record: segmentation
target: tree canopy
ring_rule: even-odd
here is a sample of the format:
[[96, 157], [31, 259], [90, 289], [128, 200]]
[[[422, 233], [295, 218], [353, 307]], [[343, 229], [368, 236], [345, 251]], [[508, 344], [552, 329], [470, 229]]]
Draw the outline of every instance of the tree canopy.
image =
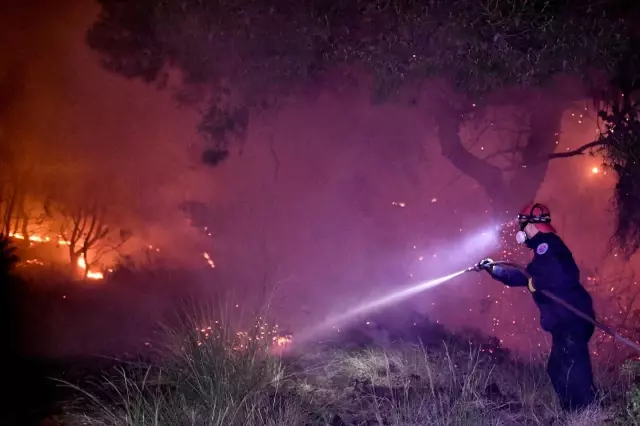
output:
[[590, 69], [610, 74], [627, 48], [623, 22], [609, 17], [601, 2], [521, 0], [515, 1], [486, 0], [376, 1], [333, 0], [223, 1], [100, 0], [102, 8], [99, 18], [88, 34], [89, 46], [101, 52], [103, 64], [109, 69], [125, 76], [165, 85], [169, 68], [177, 68], [182, 72], [185, 86], [205, 87], [209, 105], [200, 126], [201, 133], [217, 148], [225, 150], [234, 138], [241, 137], [251, 114], [322, 76], [322, 72], [343, 65], [361, 67], [375, 77], [375, 88], [378, 95], [388, 94], [402, 85], [432, 77], [444, 78], [459, 91], [475, 97], [512, 85], [528, 86], [540, 83], [561, 72], [585, 76]]
[[[606, 128], [599, 139], [570, 154], [597, 150], [620, 178], [616, 193], [619, 242], [632, 254], [640, 244], [640, 204], [635, 182], [640, 175], [635, 159], [636, 105], [616, 106], [623, 94], [630, 100], [637, 87], [632, 23], [628, 22], [617, 1], [483, 0], [307, 0], [209, 0], [99, 0], [102, 12], [86, 36], [90, 46], [101, 53], [102, 64], [113, 72], [166, 87], [169, 70], [180, 70], [183, 79], [178, 95], [181, 100], [206, 106], [198, 129], [210, 145], [202, 160], [215, 165], [226, 158], [229, 148], [244, 136], [252, 116], [285, 100], [298, 89], [318, 81], [326, 72], [340, 66], [361, 70], [373, 77], [373, 95], [383, 99], [406, 87], [432, 78], [445, 81], [462, 102], [480, 102], [501, 89], [537, 87], [559, 75], [569, 75], [585, 81], [598, 105]], [[533, 111], [527, 162], [552, 158], [554, 129], [535, 135], [534, 128], [542, 128], [550, 116], [562, 114], [561, 108], [546, 115]], [[474, 177], [496, 171], [478, 160], [464, 155], [454, 141], [459, 123], [451, 123], [451, 127], [440, 132], [442, 151], [460, 168], [478, 166]], [[543, 177], [547, 166], [539, 170]]]

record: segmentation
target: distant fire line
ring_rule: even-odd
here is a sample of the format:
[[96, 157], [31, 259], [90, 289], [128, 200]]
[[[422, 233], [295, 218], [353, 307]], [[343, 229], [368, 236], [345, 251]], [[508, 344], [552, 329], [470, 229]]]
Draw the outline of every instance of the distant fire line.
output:
[[[16, 233], [10, 232], [8, 237], [18, 240], [23, 240], [35, 243], [41, 243], [54, 242], [60, 246], [65, 245], [70, 246], [71, 242], [59, 236], [57, 241], [55, 237], [45, 236], [34, 234], [27, 236], [21, 233]], [[86, 272], [86, 278], [93, 280], [100, 280], [104, 279], [104, 274], [101, 272], [96, 272], [90, 270]], [[210, 254], [204, 251], [203, 257], [210, 268], [215, 269], [216, 265]], [[77, 262], [77, 266], [83, 270], [87, 269], [86, 261], [82, 255]], [[160, 252], [160, 249], [153, 246], [149, 244], [148, 249]], [[26, 262], [30, 264], [40, 264], [33, 262]]]
[[[34, 234], [27, 237], [20, 233], [16, 233], [10, 232], [9, 237], [14, 239], [21, 240], [25, 240], [36, 243], [42, 243], [55, 241], [51, 237], [47, 236], [42, 236]], [[88, 270], [87, 269], [86, 261], [82, 255], [77, 262], [77, 266], [82, 269], [86, 270], [86, 278], [94, 280], [100, 280], [104, 279], [104, 274], [101, 272], [96, 272]], [[57, 245], [65, 245], [70, 246], [71, 242], [61, 238], [57, 240]]]

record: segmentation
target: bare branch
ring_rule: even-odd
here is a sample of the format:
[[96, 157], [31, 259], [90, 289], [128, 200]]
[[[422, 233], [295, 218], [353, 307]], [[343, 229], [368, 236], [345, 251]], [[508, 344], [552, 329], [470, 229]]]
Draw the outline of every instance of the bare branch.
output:
[[553, 153], [548, 155], [546, 159], [566, 158], [585, 154], [585, 152], [595, 148], [605, 146], [609, 143], [605, 140], [597, 140], [583, 145], [576, 149], [564, 152], [558, 153]]
[[[568, 158], [576, 156], [583, 155], [591, 149], [606, 146], [610, 143], [606, 140], [596, 140], [583, 145], [573, 150], [557, 153], [552, 153], [527, 162], [527, 164], [523, 164], [517, 165], [511, 168], [506, 168], [505, 171], [513, 171], [527, 166], [541, 164], [557, 158]], [[493, 153], [486, 157], [488, 159], [497, 154], [505, 154], [511, 151], [509, 150], [506, 150]]]

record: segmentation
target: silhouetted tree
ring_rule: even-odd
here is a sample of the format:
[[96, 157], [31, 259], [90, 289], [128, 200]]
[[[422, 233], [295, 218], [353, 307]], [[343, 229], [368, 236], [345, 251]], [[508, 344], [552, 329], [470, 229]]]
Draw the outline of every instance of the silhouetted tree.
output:
[[74, 271], [78, 270], [80, 259], [84, 262], [85, 267], [81, 269], [85, 278], [89, 272], [105, 255], [119, 251], [131, 238], [132, 232], [124, 229], [116, 230], [110, 227], [106, 207], [99, 202], [72, 203], [70, 207], [63, 207], [55, 210], [52, 217], [60, 219], [60, 235], [68, 249], [70, 264]]
[[639, 115], [640, 99], [638, 89], [640, 89], [640, 43], [634, 47], [635, 55], [630, 55], [620, 62], [613, 80], [613, 91], [601, 101], [598, 115], [604, 125], [599, 137], [594, 143], [593, 151], [602, 155], [605, 165], [616, 174], [618, 180], [614, 192], [614, 201], [616, 209], [616, 224], [614, 238], [628, 258], [640, 248], [640, 119]]
[[78, 268], [78, 262], [82, 258], [85, 264], [84, 273], [85, 278], [93, 262], [88, 257], [89, 250], [94, 248], [99, 243], [106, 238], [109, 233], [109, 228], [105, 221], [105, 209], [95, 204], [88, 207], [84, 206], [78, 206], [63, 211], [63, 221], [61, 226], [60, 233], [65, 242], [68, 247], [70, 263], [73, 268]]
[[[103, 66], [114, 72], [166, 88], [169, 68], [180, 70], [183, 80], [176, 96], [184, 102], [205, 106], [199, 130], [210, 145], [202, 159], [215, 166], [226, 158], [232, 145], [245, 137], [250, 119], [268, 108], [277, 107], [302, 88], [320, 81], [327, 71], [341, 67], [372, 75], [374, 99], [388, 99], [407, 89], [416, 89], [426, 82], [442, 82], [431, 95], [440, 101], [427, 115], [436, 122], [442, 154], [462, 172], [473, 178], [486, 190], [498, 215], [534, 197], [547, 171], [549, 160], [583, 154], [602, 147], [606, 165], [615, 151], [625, 159], [632, 144], [608, 138], [617, 131], [604, 132], [601, 138], [569, 153], [554, 154], [562, 114], [581, 92], [564, 91], [558, 77], [567, 75], [584, 81], [601, 109], [607, 112], [613, 100], [608, 87], [622, 88], [618, 77], [628, 71], [629, 57], [634, 51], [630, 31], [634, 25], [619, 17], [616, 1], [476, 0], [387, 1], [319, 0], [306, 1], [253, 1], [145, 0], [141, 1], [99, 0], [102, 11], [87, 37], [89, 45], [101, 53]], [[460, 130], [467, 122], [477, 120], [494, 107], [525, 107], [526, 138], [512, 141], [511, 156], [508, 167], [500, 167], [491, 158], [474, 155], [464, 143]], [[620, 218], [616, 237], [627, 254], [636, 250], [640, 241], [640, 218], [631, 207], [636, 205], [621, 188], [616, 199]], [[628, 188], [636, 170], [629, 168], [618, 174], [622, 188]]]
[[20, 217], [20, 212], [24, 210], [24, 206], [26, 193], [23, 186], [18, 184], [18, 182], [12, 181], [6, 177], [0, 183], [0, 218], [2, 226], [0, 230], [3, 234], [8, 235], [21, 231], [21, 223], [27, 225], [22, 217]]

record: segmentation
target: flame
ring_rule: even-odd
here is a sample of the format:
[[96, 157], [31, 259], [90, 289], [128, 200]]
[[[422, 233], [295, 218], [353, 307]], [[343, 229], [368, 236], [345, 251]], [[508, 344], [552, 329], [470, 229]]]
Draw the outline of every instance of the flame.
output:
[[[39, 243], [46, 242], [50, 242], [52, 241], [51, 237], [47, 236], [42, 236], [35, 234], [29, 235], [27, 239], [23, 234], [10, 232], [8, 235], [12, 238], [22, 240], [27, 240], [31, 242], [35, 242]], [[63, 239], [58, 239], [57, 243], [60, 245], [68, 245], [72, 244], [68, 241]]]
[[[28, 236], [28, 237], [21, 233], [10, 232], [8, 235], [11, 238], [19, 240], [26, 240], [30, 242], [37, 243], [42, 243], [54, 241], [51, 237], [34, 234]], [[94, 280], [100, 280], [104, 279], [104, 274], [100, 272], [89, 271], [88, 270], [86, 274], [86, 278]], [[81, 269], [86, 270], [87, 266], [84, 257], [79, 257], [77, 264]], [[70, 241], [68, 241], [58, 236], [57, 242], [58, 245], [71, 245]], [[30, 264], [34, 264], [43, 265], [42, 261], [32, 260], [34, 261], [27, 261], [26, 263]]]
[[[61, 246], [64, 245], [70, 246], [71, 242], [59, 236], [57, 238], [43, 235], [33, 234], [26, 236], [24, 234], [16, 232], [10, 232], [8, 237], [18, 240], [25, 240], [31, 243], [39, 243], [56, 242], [56, 244]], [[100, 280], [104, 279], [104, 274], [101, 272], [87, 271], [86, 278], [94, 280]], [[205, 252], [203, 254], [204, 261], [206, 261], [210, 268], [215, 269], [216, 265], [209, 253]], [[88, 267], [83, 257], [78, 258], [77, 266], [85, 271]], [[147, 245], [148, 249], [156, 252], [160, 252], [160, 249], [152, 245]]]
[[[88, 271], [86, 273], [86, 277], [90, 279], [92, 279], [99, 280], [104, 279], [104, 275], [100, 272], [96, 272]], [[81, 269], [86, 270], [87, 268], [86, 261], [85, 263], [84, 257], [80, 257], [78, 260], [77, 264]]]

